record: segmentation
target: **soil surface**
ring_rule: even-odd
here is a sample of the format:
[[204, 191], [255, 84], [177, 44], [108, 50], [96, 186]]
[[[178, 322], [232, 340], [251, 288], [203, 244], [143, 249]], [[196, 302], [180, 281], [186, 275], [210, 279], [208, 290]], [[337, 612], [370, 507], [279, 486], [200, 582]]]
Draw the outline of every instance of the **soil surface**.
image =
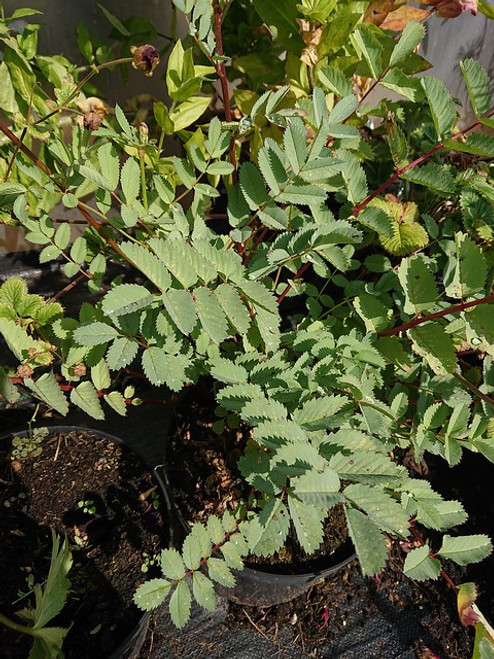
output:
[[[216, 406], [209, 389], [200, 397], [194, 390], [194, 397], [185, 396], [177, 411], [177, 420], [175, 431], [168, 436], [166, 451], [167, 473], [179, 512], [186, 525], [196, 522], [206, 522], [211, 514], [221, 516], [226, 509], [234, 511], [253, 494], [238, 471], [237, 462], [251, 436], [251, 430], [242, 426], [237, 429], [226, 428], [219, 434], [212, 429], [217, 418], [212, 413]], [[349, 538], [343, 506], [336, 506], [331, 511], [324, 525], [324, 537], [320, 548], [310, 556], [301, 548], [292, 527], [282, 549], [272, 557], [249, 557], [245, 563], [251, 567], [281, 574], [306, 573], [330, 567], [333, 554], [335, 564], [351, 553], [350, 544], [339, 550]]]
[[[37, 450], [28, 457], [17, 454], [11, 459], [11, 440], [2, 440], [0, 447], [0, 477], [2, 485], [0, 496], [0, 572], [2, 579], [0, 611], [15, 621], [15, 612], [34, 601], [31, 591], [33, 574], [35, 583], [43, 582], [48, 573], [51, 550], [51, 527], [60, 535], [67, 534], [73, 558], [73, 565], [68, 575], [72, 590], [62, 613], [48, 624], [71, 627], [63, 645], [67, 659], [107, 658], [134, 628], [143, 615], [131, 601], [136, 585], [153, 575], [153, 565], [145, 575], [141, 568], [147, 557], [155, 557], [167, 542], [154, 480], [148, 467], [125, 448], [91, 434], [78, 431], [64, 435], [53, 433], [44, 438], [39, 456]], [[0, 626], [0, 656], [5, 659], [21, 659], [29, 653], [30, 639]]]

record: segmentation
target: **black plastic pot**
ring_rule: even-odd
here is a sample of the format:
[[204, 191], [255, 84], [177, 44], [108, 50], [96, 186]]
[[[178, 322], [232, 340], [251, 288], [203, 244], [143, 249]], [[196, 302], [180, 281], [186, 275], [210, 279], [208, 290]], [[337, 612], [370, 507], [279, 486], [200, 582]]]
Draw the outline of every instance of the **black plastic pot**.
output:
[[[353, 561], [356, 557], [351, 541], [347, 540], [334, 554], [321, 560], [319, 569], [311, 572], [300, 574], [281, 574], [262, 569], [245, 568], [240, 571], [234, 571], [237, 585], [233, 588], [216, 587], [218, 591], [229, 600], [247, 606], [268, 607], [290, 601], [300, 595], [311, 586], [322, 580], [330, 577]], [[169, 514], [171, 539], [172, 545], [179, 547], [188, 530], [188, 526], [182, 516], [173, 497], [172, 490], [166, 471], [166, 465], [162, 464], [155, 467], [155, 475], [162, 488]]]
[[[112, 653], [108, 659], [136, 659], [139, 655], [141, 649], [144, 643], [151, 615], [148, 611], [142, 615], [138, 623], [123, 641]], [[129, 442], [125, 441], [118, 437], [102, 431], [78, 426], [49, 426], [50, 431], [54, 432], [69, 433], [75, 431], [87, 433], [92, 435], [99, 439], [110, 441], [117, 445], [124, 446], [135, 454], [153, 471], [153, 466], [141, 452], [136, 451], [133, 447], [129, 446]], [[19, 437], [27, 436], [28, 431], [14, 433]], [[161, 479], [157, 479], [160, 486], [161, 486]]]

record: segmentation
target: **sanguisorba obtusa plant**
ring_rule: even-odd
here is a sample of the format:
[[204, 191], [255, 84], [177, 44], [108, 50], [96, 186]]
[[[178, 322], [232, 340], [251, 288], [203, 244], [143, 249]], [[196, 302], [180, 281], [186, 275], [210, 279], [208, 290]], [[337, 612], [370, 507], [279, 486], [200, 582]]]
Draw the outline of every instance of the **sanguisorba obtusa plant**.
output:
[[[494, 188], [489, 160], [494, 154], [494, 137], [481, 131], [494, 125], [487, 73], [474, 59], [460, 64], [477, 121], [461, 130], [457, 126], [459, 110], [444, 85], [433, 76], [415, 77], [429, 66], [417, 52], [430, 10], [406, 5], [382, 9], [384, 3], [268, 0], [238, 1], [174, 0], [175, 9], [186, 15], [190, 34], [172, 48], [165, 80], [172, 106], [154, 103], [157, 128], [132, 124], [120, 106], [111, 115], [89, 110], [84, 102], [87, 79], [114, 63], [99, 61], [88, 34], [80, 32], [81, 47], [91, 63], [86, 78], [65, 59], [38, 56], [33, 26], [15, 35], [7, 18], [0, 23], [4, 57], [0, 65], [3, 110], [11, 124], [0, 123], [3, 134], [0, 191], [3, 222], [22, 226], [29, 241], [42, 245], [41, 264], [63, 257], [70, 283], [49, 302], [28, 293], [22, 281], [13, 278], [0, 288], [0, 331], [19, 362], [18, 371], [0, 370], [1, 395], [13, 402], [22, 387], [65, 416], [70, 402], [100, 420], [107, 404], [124, 416], [133, 394], [114, 387], [114, 378], [124, 367], [141, 368], [149, 382], [178, 392], [207, 374], [216, 380], [218, 405], [252, 429], [252, 438], [239, 462], [240, 473], [256, 495], [250, 505], [194, 525], [181, 550], [165, 549], [161, 558], [163, 577], [140, 586], [134, 600], [144, 610], [160, 605], [168, 595], [172, 620], [181, 627], [189, 620], [192, 596], [206, 609], [215, 608], [214, 581], [230, 587], [247, 554], [268, 556], [280, 550], [291, 527], [309, 555], [319, 547], [329, 509], [343, 503], [349, 532], [365, 574], [374, 575], [386, 566], [388, 535], [408, 539], [411, 524], [446, 532], [467, 520], [460, 501], [446, 501], [426, 481], [411, 477], [398, 458], [409, 451], [418, 462], [426, 452], [457, 466], [464, 450], [480, 453], [494, 462], [494, 321], [493, 266]], [[438, 578], [443, 558], [463, 564], [482, 560], [492, 549], [486, 535], [460, 536], [455, 531], [436, 546], [420, 545], [407, 554], [404, 570], [412, 579]], [[262, 59], [255, 51], [230, 62], [222, 44], [235, 42], [236, 12], [257, 24], [265, 23]], [[67, 317], [59, 300], [86, 279], [91, 292], [102, 291], [97, 304], [84, 303], [77, 318]], [[87, 222], [87, 230], [70, 245], [69, 223], [54, 223], [54, 207], [60, 203]], [[148, 44], [134, 47], [128, 60], [149, 75], [157, 64], [158, 52]], [[171, 157], [162, 149], [165, 135], [181, 138], [185, 156]], [[109, 288], [101, 282], [109, 260], [124, 266]], [[441, 16], [475, 6], [442, 2], [435, 7]], [[223, 101], [224, 112], [201, 119], [213, 99]], [[227, 196], [227, 216], [219, 221], [214, 199]], [[254, 66], [264, 66], [269, 85], [262, 90], [262, 76]], [[379, 88], [381, 100], [371, 102], [373, 88]], [[55, 102], [47, 95], [48, 82], [54, 87]]]

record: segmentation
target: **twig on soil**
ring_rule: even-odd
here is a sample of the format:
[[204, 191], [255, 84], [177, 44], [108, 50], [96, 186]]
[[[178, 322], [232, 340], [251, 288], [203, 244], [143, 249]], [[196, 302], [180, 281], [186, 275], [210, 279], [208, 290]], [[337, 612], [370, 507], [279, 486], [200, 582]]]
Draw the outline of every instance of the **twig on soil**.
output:
[[245, 609], [244, 607], [242, 610], [244, 614], [253, 627], [254, 627], [263, 638], [269, 642], [271, 642], [271, 640], [259, 627], [252, 619]]

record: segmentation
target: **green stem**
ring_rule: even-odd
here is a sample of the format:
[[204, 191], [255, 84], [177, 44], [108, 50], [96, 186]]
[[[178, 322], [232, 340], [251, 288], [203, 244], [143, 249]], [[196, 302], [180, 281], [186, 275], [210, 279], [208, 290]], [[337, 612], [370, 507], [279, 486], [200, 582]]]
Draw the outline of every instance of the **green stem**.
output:
[[26, 626], [15, 622], [6, 617], [0, 613], [0, 622], [6, 626], [18, 632], [27, 634], [31, 636], [38, 636], [37, 631], [32, 628]]
[[143, 204], [147, 212], [149, 206], [148, 205], [148, 197], [147, 192], [146, 181], [145, 168], [144, 157], [140, 157], [140, 166], [141, 186], [142, 190]]

